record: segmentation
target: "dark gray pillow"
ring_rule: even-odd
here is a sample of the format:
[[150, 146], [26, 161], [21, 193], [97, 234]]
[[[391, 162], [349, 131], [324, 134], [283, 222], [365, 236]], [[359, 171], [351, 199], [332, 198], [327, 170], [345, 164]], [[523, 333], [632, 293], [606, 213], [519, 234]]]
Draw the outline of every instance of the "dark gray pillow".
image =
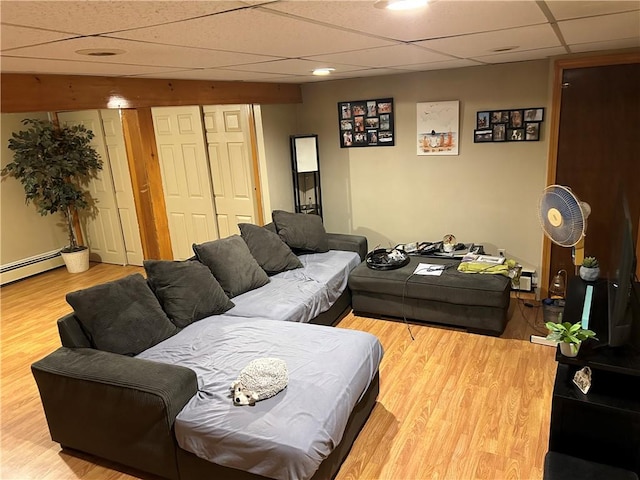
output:
[[315, 252], [327, 252], [329, 248], [328, 238], [320, 216], [312, 214], [292, 213], [279, 210], [275, 210], [272, 214], [272, 219], [276, 226], [278, 234], [287, 245], [295, 250]]
[[196, 321], [209, 316], [223, 313], [234, 306], [218, 282], [213, 276], [209, 268], [196, 260], [178, 261], [144, 260], [144, 265], [148, 281], [159, 300], [163, 309], [175, 325], [182, 328]]
[[193, 249], [200, 262], [209, 268], [224, 290], [227, 296], [231, 298], [264, 285], [269, 282], [268, 276], [253, 257], [245, 241], [238, 234], [226, 238], [200, 244], [193, 244]]
[[124, 278], [67, 294], [65, 299], [73, 308], [76, 316], [95, 349], [132, 356], [140, 353], [174, 334], [177, 330], [166, 315], [143, 276], [139, 274], [134, 274]]
[[272, 275], [279, 273], [283, 271], [301, 268], [302, 264], [297, 256], [293, 253], [288, 245], [276, 234], [262, 227], [252, 224], [242, 223], [237, 225], [241, 232], [241, 236], [246, 243], [252, 255], [267, 274]]

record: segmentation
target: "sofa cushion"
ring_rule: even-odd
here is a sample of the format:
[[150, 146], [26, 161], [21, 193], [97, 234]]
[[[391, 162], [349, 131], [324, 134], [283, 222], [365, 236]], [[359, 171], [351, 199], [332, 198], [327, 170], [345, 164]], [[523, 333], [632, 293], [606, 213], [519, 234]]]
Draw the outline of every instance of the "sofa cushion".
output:
[[224, 313], [234, 306], [208, 267], [197, 261], [175, 261], [145, 260], [144, 265], [148, 281], [159, 300], [164, 310], [175, 325], [182, 328], [196, 321], [209, 316]]
[[224, 290], [228, 297], [232, 298], [240, 294], [260, 287], [269, 282], [269, 278], [254, 258], [244, 240], [238, 234], [226, 238], [200, 244], [193, 244], [193, 250], [200, 261], [209, 268]]
[[285, 271], [303, 267], [302, 264], [297, 256], [292, 252], [290, 248], [278, 235], [267, 229], [256, 225], [246, 223], [242, 223], [237, 225], [241, 232], [241, 236], [246, 243], [252, 255], [267, 274], [272, 275]]
[[178, 330], [168, 318], [143, 276], [139, 274], [134, 274], [124, 278], [66, 294], [66, 300], [73, 308], [77, 318], [90, 340], [93, 347], [100, 350], [126, 355], [136, 355], [171, 336]]
[[278, 210], [272, 212], [272, 219], [276, 226], [278, 234], [289, 247], [302, 251], [307, 251], [323, 253], [329, 250], [327, 234], [323, 225], [321, 217], [313, 214], [293, 213]]

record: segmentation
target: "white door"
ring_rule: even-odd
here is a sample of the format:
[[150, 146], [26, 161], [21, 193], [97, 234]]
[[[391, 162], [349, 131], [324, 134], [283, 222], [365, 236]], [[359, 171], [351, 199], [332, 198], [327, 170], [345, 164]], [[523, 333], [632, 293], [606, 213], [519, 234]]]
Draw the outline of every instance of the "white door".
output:
[[144, 259], [130, 173], [120, 114], [120, 110], [112, 109], [105, 109], [100, 111], [102, 121], [105, 143], [110, 161], [117, 206], [119, 214], [126, 253], [127, 264], [142, 266]]
[[224, 105], [222, 106], [204, 106], [203, 111], [209, 157], [219, 232], [221, 237], [239, 233], [238, 223], [256, 223], [256, 198], [251, 155], [251, 139], [249, 131], [249, 118], [248, 105]]
[[123, 236], [117, 207], [109, 158], [104, 139], [100, 115], [97, 110], [86, 110], [88, 111], [64, 112], [58, 113], [58, 118], [61, 124], [73, 125], [82, 124], [94, 133], [93, 145], [103, 162], [103, 168], [99, 173], [96, 179], [92, 179], [89, 186], [90, 193], [95, 201], [95, 214], [86, 221], [85, 241], [90, 248], [91, 260], [96, 261], [123, 265], [127, 263]]
[[187, 107], [156, 107], [152, 109], [155, 134], [159, 157], [171, 240], [174, 259], [185, 259], [193, 256], [192, 243], [201, 243], [219, 238], [217, 227], [202, 124], [200, 107], [195, 106]]

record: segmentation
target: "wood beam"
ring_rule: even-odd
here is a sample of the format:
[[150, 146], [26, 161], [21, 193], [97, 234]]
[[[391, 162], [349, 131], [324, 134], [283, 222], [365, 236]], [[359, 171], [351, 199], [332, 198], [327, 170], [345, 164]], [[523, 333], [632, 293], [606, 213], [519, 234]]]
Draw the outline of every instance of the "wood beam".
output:
[[172, 260], [173, 256], [165, 204], [162, 178], [153, 127], [151, 108], [126, 109], [122, 110], [122, 121], [128, 160], [140, 232], [142, 246], [145, 259], [157, 259]]
[[302, 102], [301, 88], [299, 84], [216, 81], [152, 79], [91, 76], [21, 74], [9, 73], [0, 75], [1, 101], [1, 113], [11, 113], [116, 108], [142, 108], [158, 106], [211, 105], [224, 104], [281, 104]]

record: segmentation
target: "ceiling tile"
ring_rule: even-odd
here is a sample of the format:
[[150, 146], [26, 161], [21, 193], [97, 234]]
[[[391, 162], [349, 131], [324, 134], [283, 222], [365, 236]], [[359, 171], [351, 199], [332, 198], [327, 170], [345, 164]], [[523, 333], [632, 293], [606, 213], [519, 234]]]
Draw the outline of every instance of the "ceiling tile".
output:
[[234, 1], [111, 1], [21, 1], [2, 0], [2, 22], [20, 25], [47, 28], [87, 35], [160, 24], [216, 13], [245, 6], [242, 2]]
[[59, 32], [49, 31], [3, 24], [0, 29], [0, 48], [4, 51], [18, 47], [49, 42], [73, 37], [73, 35]]
[[[277, 59], [277, 57], [271, 57], [210, 50], [186, 47], [178, 47], [102, 37], [82, 37], [71, 40], [12, 50], [10, 54], [17, 56], [64, 59], [65, 60], [89, 60], [99, 63], [114, 63], [174, 67], [205, 68], [263, 61]], [[121, 55], [97, 57], [88, 57], [75, 52], [84, 49], [117, 49], [126, 51]]]
[[338, 72], [346, 72], [361, 69], [361, 66], [343, 65], [331, 65], [325, 62], [315, 61], [300, 59], [288, 59], [241, 66], [228, 67], [229, 70], [246, 71], [287, 74], [296, 75], [310, 75], [313, 70], [317, 68], [333, 67]]
[[121, 76], [125, 76], [155, 72], [159, 73], [161, 72], [173, 79], [173, 70], [165, 68], [134, 65], [126, 65], [101, 63], [88, 61], [79, 61], [53, 60], [41, 58], [29, 58], [13, 57], [4, 55], [0, 57], [2, 69], [2, 73], [34, 73], [47, 74], [80, 75]]
[[547, 0], [546, 4], [556, 20], [566, 20], [605, 14], [625, 12], [640, 9], [640, 2], [636, 0], [632, 1], [575, 1], [555, 0], [551, 1]]
[[629, 38], [636, 37], [640, 37], [640, 9], [633, 12], [607, 15], [600, 17], [593, 17], [574, 20], [570, 20], [558, 22], [560, 30], [567, 44], [575, 44]]
[[427, 50], [413, 45], [401, 44], [391, 46], [341, 53], [320, 55], [312, 57], [307, 57], [308, 59], [354, 65], [380, 67], [388, 67], [398, 65], [425, 63], [452, 59], [449, 56]]
[[255, 9], [229, 12], [223, 14], [166, 25], [134, 30], [117, 35], [121, 38], [128, 38], [175, 45], [193, 46], [238, 52], [254, 53], [293, 58], [304, 56], [317, 55], [330, 52], [355, 50], [393, 44], [392, 42], [345, 31]]
[[515, 50], [530, 50], [561, 45], [558, 39], [550, 25], [546, 24], [498, 31], [466, 35], [452, 38], [432, 40], [416, 43], [420, 45], [444, 53], [464, 58], [481, 56], [491, 54], [497, 49], [516, 46]]
[[476, 57], [473, 59], [487, 63], [503, 63], [525, 61], [545, 58], [567, 54], [565, 47], [561, 46], [559, 47], [555, 47], [525, 51], [508, 52], [504, 53], [482, 56]]
[[177, 72], [169, 74], [164, 72], [138, 75], [138, 77], [151, 78], [180, 79], [185, 79], [217, 81], [244, 81], [271, 82], [278, 81], [284, 76], [265, 73], [245, 72], [217, 69], [203, 69], [199, 70], [192, 70]]
[[608, 50], [613, 50], [631, 48], [636, 48], [640, 47], [640, 37], [631, 37], [633, 38], [622, 39], [600, 42], [577, 44], [573, 44], [569, 46], [571, 52], [577, 53], [597, 51]]
[[402, 68], [408, 70], [417, 71], [432, 70], [449, 69], [460, 68], [470, 66], [476, 66], [481, 64], [476, 61], [468, 59], [454, 59], [452, 60], [443, 61], [437, 62], [433, 62], [424, 64], [408, 65], [400, 65], [396, 68]]
[[325, 23], [396, 40], [411, 41], [450, 36], [544, 23], [547, 19], [533, 0], [515, 1], [472, 1], [435, 1], [421, 9], [408, 11], [391, 11], [374, 7], [375, 1], [332, 1], [328, 9], [326, 1], [289, 1], [277, 2], [260, 8], [266, 10], [274, 10]]

